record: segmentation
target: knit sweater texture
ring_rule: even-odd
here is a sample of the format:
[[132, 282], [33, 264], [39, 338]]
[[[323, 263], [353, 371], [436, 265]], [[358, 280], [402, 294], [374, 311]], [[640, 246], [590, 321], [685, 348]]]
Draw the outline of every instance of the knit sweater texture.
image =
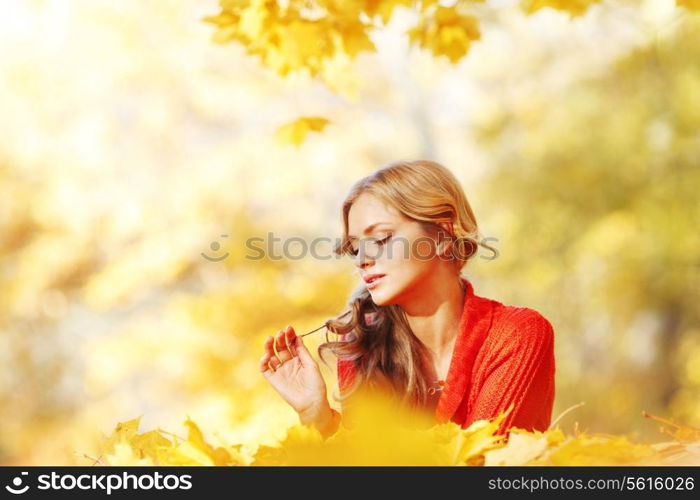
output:
[[[447, 375], [435, 411], [435, 423], [454, 422], [465, 428], [477, 420], [494, 418], [513, 404], [513, 408], [498, 428], [498, 432], [504, 435], [511, 427], [543, 431], [550, 425], [555, 389], [554, 331], [551, 323], [538, 312], [530, 308], [505, 305], [498, 301], [475, 295], [471, 281], [461, 277], [466, 286], [465, 301]], [[341, 394], [345, 394], [355, 375], [354, 361], [337, 359], [338, 386]]]

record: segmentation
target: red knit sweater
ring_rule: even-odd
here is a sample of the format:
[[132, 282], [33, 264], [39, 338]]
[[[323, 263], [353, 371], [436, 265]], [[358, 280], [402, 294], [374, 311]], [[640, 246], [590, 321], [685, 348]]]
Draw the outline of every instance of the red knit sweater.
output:
[[[499, 428], [499, 433], [504, 433], [512, 426], [529, 430], [546, 430], [550, 424], [555, 388], [554, 332], [550, 322], [534, 309], [506, 305], [494, 300], [475, 295], [471, 283], [462, 277], [467, 289], [464, 306], [445, 384], [435, 411], [435, 423], [452, 421], [465, 428], [477, 420], [494, 418], [513, 403], [514, 407]], [[343, 395], [352, 382], [355, 374], [353, 361], [337, 360], [339, 389]]]

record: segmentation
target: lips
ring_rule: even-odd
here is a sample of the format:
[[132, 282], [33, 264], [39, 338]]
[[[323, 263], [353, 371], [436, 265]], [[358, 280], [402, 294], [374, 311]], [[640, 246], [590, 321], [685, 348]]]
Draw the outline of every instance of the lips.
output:
[[377, 279], [382, 277], [386, 275], [382, 274], [370, 274], [372, 275], [367, 275], [363, 277], [363, 280], [367, 283], [369, 284], [373, 282]]

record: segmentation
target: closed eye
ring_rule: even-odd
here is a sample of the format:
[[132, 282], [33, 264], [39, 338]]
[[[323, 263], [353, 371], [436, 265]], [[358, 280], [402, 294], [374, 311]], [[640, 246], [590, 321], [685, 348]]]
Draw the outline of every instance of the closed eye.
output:
[[[376, 244], [380, 246], [380, 247], [384, 245], [392, 238], [393, 234], [390, 234], [381, 240], [376, 240]], [[359, 249], [355, 249], [351, 247], [348, 251], [349, 254], [353, 256], [357, 256], [359, 252]]]
[[389, 235], [381, 240], [377, 241], [377, 244], [381, 246], [382, 246], [388, 242], [390, 240], [393, 235], [391, 234], [389, 234]]

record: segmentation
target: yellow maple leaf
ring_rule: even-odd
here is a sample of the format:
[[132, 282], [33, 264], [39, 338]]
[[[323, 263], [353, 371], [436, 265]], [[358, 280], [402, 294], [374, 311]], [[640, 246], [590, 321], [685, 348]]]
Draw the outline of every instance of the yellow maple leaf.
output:
[[360, 22], [354, 22], [334, 30], [342, 42], [342, 48], [349, 57], [354, 58], [360, 51], [375, 51], [376, 47], [367, 34], [367, 27]]
[[399, 6], [410, 7], [414, 4], [413, 0], [365, 0], [365, 13], [371, 18], [378, 15], [383, 24], [387, 24], [393, 14], [395, 8]]
[[556, 427], [557, 428], [551, 428], [547, 430], [544, 434], [547, 440], [549, 446], [559, 445], [567, 439], [563, 432], [560, 428]]
[[478, 21], [474, 16], [460, 14], [457, 10], [457, 5], [450, 7], [437, 6], [432, 16], [427, 15], [420, 21], [418, 25], [407, 32], [410, 42], [430, 50], [435, 56], [445, 56], [453, 63], [457, 62], [468, 53], [472, 41], [481, 39], [481, 34], [478, 28]]
[[107, 464], [111, 466], [151, 466], [155, 465], [153, 460], [149, 457], [141, 456], [139, 454], [135, 453], [131, 445], [125, 440], [121, 440], [121, 441], [114, 443], [114, 452], [105, 455], [104, 457]]
[[148, 457], [155, 461], [158, 461], [159, 451], [159, 447], [169, 447], [172, 445], [171, 441], [163, 436], [159, 430], [154, 430], [135, 435], [130, 439], [129, 443], [136, 454], [142, 457]]
[[280, 74], [285, 75], [291, 71], [296, 71], [303, 68], [309, 70], [312, 75], [316, 74], [320, 68], [323, 59], [332, 55], [332, 43], [327, 31], [322, 23], [314, 21], [294, 20], [287, 24], [280, 24], [275, 27], [275, 36], [269, 39], [277, 48], [271, 51], [267, 60]]
[[478, 420], [474, 422], [462, 432], [459, 433], [456, 439], [453, 460], [454, 465], [484, 465], [484, 453], [489, 450], [503, 446], [503, 436], [497, 433], [501, 423], [513, 409], [512, 403], [511, 406], [497, 417], [490, 420]]
[[235, 40], [244, 41], [240, 34], [238, 28], [240, 21], [240, 16], [237, 12], [233, 12], [229, 10], [223, 10], [219, 14], [215, 15], [206, 16], [202, 18], [203, 21], [214, 25], [218, 28], [213, 34], [212, 38], [215, 43], [221, 44], [225, 44]]
[[281, 144], [292, 144], [298, 146], [304, 142], [308, 133], [312, 131], [321, 132], [330, 121], [326, 118], [315, 116], [305, 116], [277, 128], [275, 135], [276, 141]]
[[266, 23], [269, 17], [265, 0], [253, 0], [245, 8], [241, 10], [239, 21], [239, 31], [253, 41], [260, 36], [263, 29], [269, 27], [269, 23]]
[[102, 444], [100, 451], [100, 454], [104, 455], [114, 453], [116, 444], [122, 442], [129, 443], [132, 438], [137, 435], [138, 429], [142, 415], [131, 420], [117, 423], [113, 432]]
[[237, 23], [241, 17], [225, 10], [216, 15], [205, 16], [201, 19], [205, 22], [213, 24], [218, 27], [221, 28], [227, 27]]
[[506, 445], [498, 449], [490, 450], [485, 453], [485, 466], [504, 466], [523, 465], [539, 456], [550, 446], [550, 442], [545, 434], [540, 432], [529, 432], [524, 430], [512, 428], [510, 432], [509, 439]]
[[180, 438], [180, 442], [172, 442], [162, 434], [169, 434], [159, 429], [149, 431], [141, 434], [137, 432], [141, 416], [130, 421], [118, 423], [112, 435], [108, 437], [101, 447], [100, 456], [105, 456], [107, 461], [112, 465], [246, 465], [251, 458], [241, 452], [241, 444], [227, 447], [214, 447], [205, 441], [203, 434], [195, 422], [188, 418], [185, 423], [189, 430], [187, 440]]
[[161, 453], [159, 457], [163, 462], [172, 465], [196, 465], [211, 466], [244, 465], [247, 461], [246, 457], [239, 453], [240, 449], [238, 446], [228, 449], [221, 447], [214, 447], [205, 441], [203, 434], [195, 422], [187, 418], [185, 424], [189, 428], [187, 440], [177, 444], [170, 448], [161, 448]]

